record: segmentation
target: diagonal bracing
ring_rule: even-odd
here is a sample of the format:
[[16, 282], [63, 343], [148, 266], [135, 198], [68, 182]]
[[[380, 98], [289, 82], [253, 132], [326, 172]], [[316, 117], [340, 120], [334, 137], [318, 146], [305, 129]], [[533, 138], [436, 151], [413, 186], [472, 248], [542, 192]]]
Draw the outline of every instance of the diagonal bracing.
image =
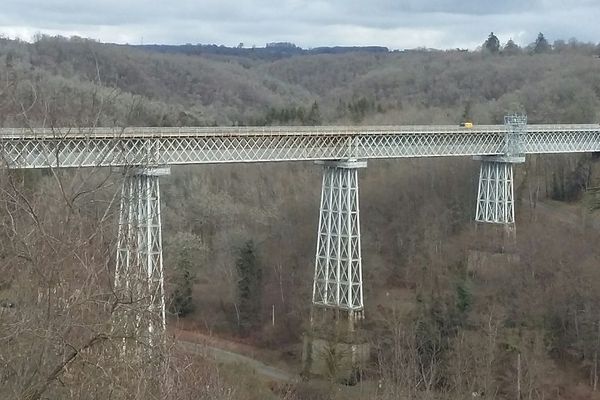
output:
[[315, 271], [313, 287], [313, 305], [347, 311], [351, 318], [363, 318], [363, 299], [362, 276], [358, 180], [358, 168], [366, 168], [366, 162], [362, 161], [325, 162], [324, 168], [315, 267]]
[[513, 164], [508, 162], [482, 161], [480, 171], [476, 215], [475, 221], [479, 222], [494, 223], [509, 225], [515, 223], [514, 210]]
[[166, 327], [162, 246], [159, 176], [169, 173], [168, 168], [149, 168], [141, 169], [133, 168], [126, 172], [123, 183], [120, 209], [115, 278], [115, 290], [121, 302], [120, 324], [126, 336], [134, 337], [150, 346], [158, 343]]
[[[510, 126], [506, 125], [475, 126], [471, 129], [454, 126], [390, 126], [368, 127], [344, 126], [232, 128], [223, 127], [205, 128], [133, 128], [121, 129], [101, 128], [73, 130], [63, 129], [22, 129], [0, 128], [0, 157], [9, 168], [77, 167], [165, 165], [243, 162], [333, 160], [355, 158], [366, 159], [447, 156], [500, 156], [505, 154], [505, 142]], [[600, 124], [590, 125], [529, 125], [521, 136], [521, 154], [543, 153], [600, 152]]]
[[523, 115], [507, 115], [505, 119], [506, 131], [502, 156], [477, 157], [481, 160], [475, 220], [478, 222], [500, 224], [510, 227], [514, 227], [515, 220], [513, 164], [524, 162], [523, 148], [527, 130], [527, 117]]

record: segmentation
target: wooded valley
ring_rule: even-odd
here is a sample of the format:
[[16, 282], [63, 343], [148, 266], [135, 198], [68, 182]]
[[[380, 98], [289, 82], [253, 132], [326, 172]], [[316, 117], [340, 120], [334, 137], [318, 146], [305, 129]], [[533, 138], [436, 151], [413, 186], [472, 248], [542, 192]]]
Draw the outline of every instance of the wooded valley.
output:
[[[364, 329], [372, 346], [372, 359], [358, 385], [346, 387], [335, 381], [267, 385], [242, 367], [226, 368], [203, 357], [181, 353], [170, 340], [161, 360], [120, 362], [115, 357], [125, 340], [110, 329], [118, 305], [112, 294], [121, 170], [104, 169], [0, 171], [0, 398], [14, 399], [337, 399], [346, 398], [399, 399], [466, 399], [476, 394], [487, 399], [599, 399], [600, 303], [600, 218], [597, 213], [600, 170], [597, 154], [532, 156], [516, 168], [516, 243], [510, 257], [485, 256], [498, 251], [500, 231], [473, 223], [479, 163], [468, 158], [371, 161], [359, 174], [365, 307]], [[500, 124], [507, 113], [527, 113], [529, 123], [600, 123], [600, 53], [597, 45], [559, 41], [539, 53], [530, 48], [466, 51], [458, 50], [364, 51], [265, 58], [223, 54], [163, 53], [150, 48], [100, 43], [85, 39], [41, 36], [33, 43], [0, 38], [0, 127], [183, 126], [457, 124], [468, 119], [477, 124]], [[164, 247], [170, 331], [184, 330], [217, 336], [278, 353], [280, 363], [298, 369], [302, 337], [309, 320], [322, 169], [310, 162], [172, 167], [171, 176], [161, 178]], [[159, 390], [144, 382], [165, 359], [170, 372]]]

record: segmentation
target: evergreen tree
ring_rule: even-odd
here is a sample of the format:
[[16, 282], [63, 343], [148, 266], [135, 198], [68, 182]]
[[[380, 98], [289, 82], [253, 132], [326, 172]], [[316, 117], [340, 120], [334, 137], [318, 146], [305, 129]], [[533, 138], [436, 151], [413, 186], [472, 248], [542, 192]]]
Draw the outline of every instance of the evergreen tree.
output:
[[534, 53], [543, 53], [547, 52], [551, 50], [551, 46], [550, 45], [544, 36], [543, 33], [540, 32], [535, 42], [534, 49]]
[[472, 115], [471, 108], [471, 101], [467, 101], [465, 104], [461, 122], [473, 122], [472, 120], [471, 113]]
[[347, 105], [353, 122], [357, 123], [363, 120], [369, 111], [373, 110], [375, 105], [373, 101], [369, 101], [366, 97], [362, 97], [357, 100], [353, 101]]
[[510, 40], [505, 44], [503, 51], [505, 54], [509, 55], [513, 55], [521, 53], [521, 49], [512, 39], [508, 39]]
[[237, 308], [238, 326], [240, 333], [245, 334], [260, 321], [260, 317], [262, 294], [262, 269], [258, 262], [254, 243], [251, 240], [246, 242], [240, 250], [236, 263], [236, 267], [238, 275], [237, 290]]
[[192, 300], [193, 274], [187, 262], [177, 266], [178, 272], [178, 276], [175, 283], [176, 285], [173, 291], [170, 309], [172, 313], [182, 317], [190, 313], [195, 309]]
[[304, 122], [304, 125], [317, 125], [321, 124], [321, 116], [319, 108], [317, 101], [314, 101], [308, 114]]
[[472, 304], [472, 294], [470, 285], [468, 280], [465, 280], [458, 283], [456, 287], [456, 291], [457, 299], [456, 304], [458, 311], [462, 314], [466, 313], [470, 308]]
[[187, 233], [178, 233], [170, 241], [167, 249], [169, 254], [167, 263], [173, 266], [174, 273], [171, 282], [172, 288], [169, 306], [169, 311], [174, 314], [182, 317], [192, 312], [194, 308], [192, 293], [194, 282], [203, 251], [203, 247], [200, 239], [195, 235]]
[[496, 54], [499, 52], [500, 47], [500, 43], [498, 38], [492, 31], [484, 43], [484, 47], [491, 53]]

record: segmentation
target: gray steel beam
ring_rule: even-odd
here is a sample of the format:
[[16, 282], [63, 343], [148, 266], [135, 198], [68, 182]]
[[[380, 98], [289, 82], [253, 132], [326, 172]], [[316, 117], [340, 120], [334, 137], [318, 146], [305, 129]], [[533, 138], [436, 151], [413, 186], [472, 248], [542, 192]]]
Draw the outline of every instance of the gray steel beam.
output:
[[[500, 125], [469, 128], [446, 126], [330, 127], [211, 128], [130, 128], [122, 130], [103, 128], [76, 131], [39, 129], [0, 129], [0, 156], [8, 168], [78, 167], [166, 165], [241, 162], [294, 161], [451, 156], [501, 156], [505, 154], [506, 126]], [[600, 125], [529, 125], [521, 140], [521, 154], [544, 153], [600, 152]]]

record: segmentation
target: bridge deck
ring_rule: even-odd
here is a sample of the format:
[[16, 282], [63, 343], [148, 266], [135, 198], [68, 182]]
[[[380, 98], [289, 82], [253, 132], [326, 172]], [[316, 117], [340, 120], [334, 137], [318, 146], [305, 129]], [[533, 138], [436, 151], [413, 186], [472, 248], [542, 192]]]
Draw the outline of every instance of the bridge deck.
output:
[[[26, 168], [143, 165], [169, 165], [206, 163], [327, 160], [354, 158], [366, 159], [447, 156], [500, 155], [505, 153], [507, 128], [503, 125], [477, 126], [471, 129], [454, 126], [356, 126], [270, 127], [132, 128], [25, 129], [13, 128], [0, 128], [0, 152], [6, 166], [10, 168]], [[528, 125], [525, 133], [520, 136], [520, 148], [523, 154], [544, 153], [591, 152], [600, 151], [600, 124], [584, 125]]]

